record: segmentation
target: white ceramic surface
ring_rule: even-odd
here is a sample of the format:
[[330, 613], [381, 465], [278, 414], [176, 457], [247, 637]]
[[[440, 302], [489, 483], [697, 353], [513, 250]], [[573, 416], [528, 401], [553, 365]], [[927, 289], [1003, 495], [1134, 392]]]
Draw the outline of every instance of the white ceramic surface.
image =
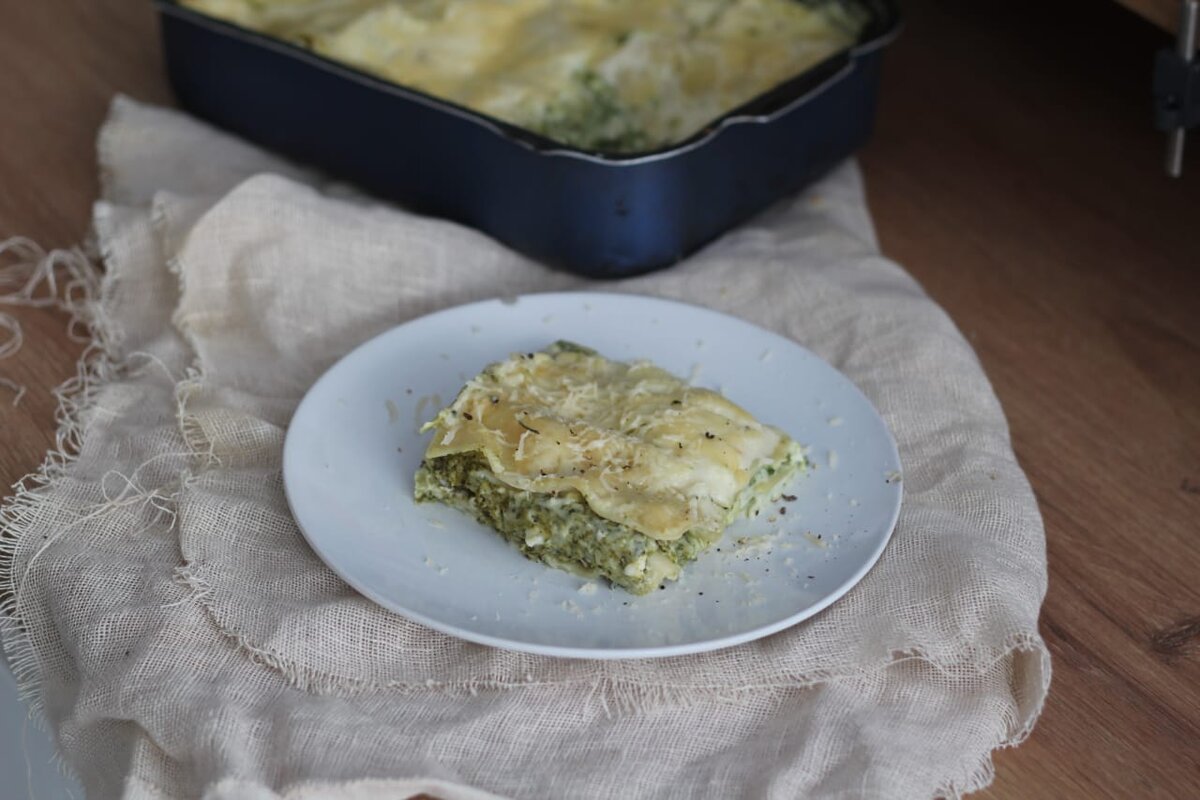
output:
[[[633, 295], [564, 292], [482, 302], [446, 310], [406, 323], [360, 346], [331, 368], [312, 388], [298, 408], [289, 429], [284, 452], [284, 481], [290, 505], [303, 533], [320, 558], [353, 587], [382, 606], [442, 632], [487, 645], [556, 656], [598, 658], [643, 658], [693, 653], [735, 645], [779, 631], [819, 612], [847, 592], [875, 563], [891, 535], [901, 503], [900, 466], [893, 438], [871, 404], [845, 376], [796, 343], [741, 320], [698, 307]], [[618, 361], [645, 358], [701, 386], [717, 389], [765, 422], [779, 426], [808, 447], [817, 469], [790, 484], [786, 515], [776, 510], [732, 525], [721, 544], [687, 567], [681, 580], [642, 598], [528, 560], [493, 532], [463, 514], [441, 506], [412, 502], [412, 479], [429, 437], [417, 432], [481, 368], [514, 352], [535, 351], [560, 338], [586, 345]]]

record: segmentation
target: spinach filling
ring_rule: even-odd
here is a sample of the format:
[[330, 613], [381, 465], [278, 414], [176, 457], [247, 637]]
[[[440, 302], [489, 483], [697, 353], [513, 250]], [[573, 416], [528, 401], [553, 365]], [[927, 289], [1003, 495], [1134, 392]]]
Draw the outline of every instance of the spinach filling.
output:
[[528, 558], [587, 576], [599, 575], [635, 594], [645, 594], [660, 586], [662, 580], [677, 577], [679, 567], [693, 560], [713, 542], [689, 531], [675, 541], [659, 541], [595, 514], [576, 491], [547, 494], [527, 492], [508, 486], [495, 478], [484, 456], [477, 452], [444, 456], [424, 461], [415, 476], [415, 499], [419, 502], [440, 502], [471, 514], [480, 522], [495, 529]]
[[633, 111], [622, 102], [615, 87], [592, 70], [581, 70], [573, 76], [573, 91], [568, 91], [556, 102], [552, 102], [545, 107], [540, 119], [529, 121], [527, 126], [546, 137], [585, 149], [615, 152], [634, 152], [648, 148], [652, 142], [640, 126]]

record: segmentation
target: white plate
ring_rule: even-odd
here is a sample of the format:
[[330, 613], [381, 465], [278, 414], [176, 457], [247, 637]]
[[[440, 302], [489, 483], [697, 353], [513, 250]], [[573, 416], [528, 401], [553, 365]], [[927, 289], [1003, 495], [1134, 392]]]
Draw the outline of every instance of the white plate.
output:
[[[302, 532], [319, 557], [355, 589], [386, 608], [442, 632], [486, 645], [557, 656], [596, 658], [643, 658], [694, 653], [735, 645], [779, 631], [819, 612], [847, 592], [875, 564], [890, 536], [900, 508], [899, 459], [892, 436], [870, 403], [845, 376], [796, 343], [731, 316], [674, 302], [632, 295], [562, 292], [483, 302], [450, 309], [406, 323], [358, 347], [318, 380], [297, 409], [286, 437], [283, 473], [288, 500]], [[512, 353], [537, 350], [560, 338], [575, 341], [617, 360], [644, 358], [701, 386], [717, 389], [763, 421], [780, 427], [808, 447], [818, 469], [792, 483], [785, 516], [776, 510], [732, 525], [717, 552], [710, 550], [685, 569], [681, 580], [642, 598], [583, 579], [526, 559], [498, 535], [462, 513], [438, 505], [413, 503], [412, 481], [429, 437], [416, 431], [481, 368]]]

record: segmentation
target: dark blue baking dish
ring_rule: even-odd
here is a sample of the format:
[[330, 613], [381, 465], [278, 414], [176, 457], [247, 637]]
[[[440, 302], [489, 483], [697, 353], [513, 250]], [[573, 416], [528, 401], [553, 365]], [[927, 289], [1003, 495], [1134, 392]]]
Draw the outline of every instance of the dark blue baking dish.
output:
[[197, 13], [170, 0], [157, 0], [167, 69], [179, 102], [196, 115], [295, 159], [307, 162], [417, 211], [463, 222], [553, 266], [594, 277], [617, 278], [668, 266], [781, 197], [814, 180], [865, 142], [872, 128], [882, 48], [899, 30], [899, 12], [891, 0], [865, 3], [873, 15], [856, 45], [724, 116], [683, 143], [641, 155], [613, 155], [583, 151], [327, 59], [302, 48]]

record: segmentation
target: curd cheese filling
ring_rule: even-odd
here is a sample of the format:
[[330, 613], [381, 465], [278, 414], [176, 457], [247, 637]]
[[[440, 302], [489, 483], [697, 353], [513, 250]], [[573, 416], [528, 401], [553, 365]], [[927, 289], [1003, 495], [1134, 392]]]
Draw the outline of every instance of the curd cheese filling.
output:
[[422, 428], [434, 433], [416, 477], [416, 500], [441, 502], [465, 510], [502, 533], [532, 558], [587, 574], [597, 574], [640, 594], [679, 574], [679, 567], [717, 540], [736, 515], [749, 513], [780, 484], [808, 466], [802, 448], [779, 429], [764, 424], [716, 392], [692, 386], [648, 362], [617, 363], [579, 346], [561, 341], [542, 351], [520, 354], [492, 365], [468, 382], [453, 402]]

